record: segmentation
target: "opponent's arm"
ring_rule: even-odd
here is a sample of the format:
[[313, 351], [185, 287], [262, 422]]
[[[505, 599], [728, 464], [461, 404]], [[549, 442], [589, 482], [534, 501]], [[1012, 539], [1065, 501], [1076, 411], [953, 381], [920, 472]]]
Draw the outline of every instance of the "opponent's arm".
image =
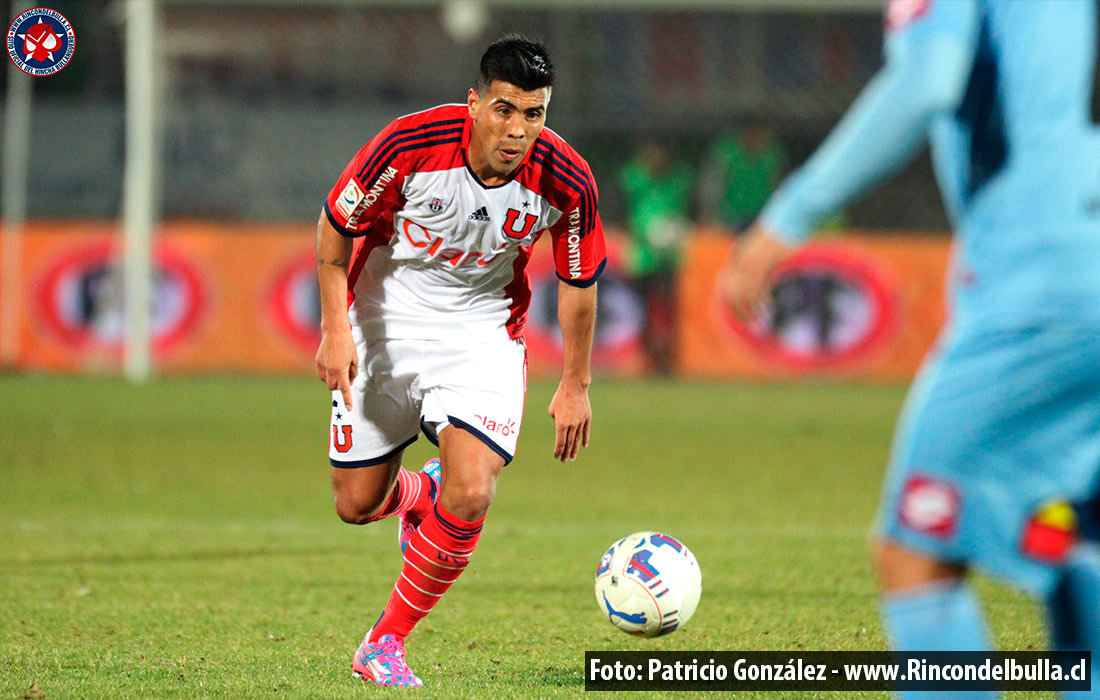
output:
[[972, 54], [968, 45], [948, 39], [929, 42], [918, 50], [895, 51], [886, 65], [869, 84], [835, 129], [805, 165], [785, 182], [763, 211], [761, 219], [790, 245], [802, 242], [821, 219], [911, 161], [926, 140], [929, 127], [936, 115], [957, 105], [964, 89]]
[[929, 17], [887, 40], [885, 65], [866, 87], [844, 117], [805, 165], [787, 179], [766, 205], [755, 226], [738, 247], [729, 267], [726, 294], [734, 311], [747, 318], [767, 293], [767, 280], [774, 266], [810, 235], [816, 223], [910, 161], [921, 146], [935, 117], [957, 106], [963, 95], [975, 51], [976, 13], [972, 2], [934, 3], [935, 23]]
[[561, 380], [549, 407], [549, 413], [555, 420], [555, 438], [554, 457], [563, 461], [575, 459], [581, 446], [588, 447], [591, 418], [591, 408], [587, 391], [591, 381], [590, 362], [595, 322], [597, 295], [595, 283], [585, 287], [577, 287], [558, 280], [558, 317], [563, 339], [563, 367]]
[[351, 410], [352, 404], [350, 387], [358, 372], [358, 357], [347, 314], [348, 272], [353, 245], [352, 239], [341, 235], [332, 225], [323, 211], [317, 224], [316, 247], [316, 260], [321, 306], [321, 327], [322, 337], [316, 356], [317, 376], [332, 390], [341, 390], [346, 409]]

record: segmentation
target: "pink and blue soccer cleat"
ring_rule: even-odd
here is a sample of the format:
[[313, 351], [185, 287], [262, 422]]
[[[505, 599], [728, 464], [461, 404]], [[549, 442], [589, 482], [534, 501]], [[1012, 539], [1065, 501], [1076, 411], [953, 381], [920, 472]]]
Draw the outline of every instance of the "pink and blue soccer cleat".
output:
[[[401, 550], [403, 553], [408, 545], [420, 522], [406, 513], [400, 513], [398, 533]], [[428, 475], [431, 480], [430, 498], [433, 503], [437, 502], [440, 485], [441, 463], [437, 457], [427, 461], [420, 471]]]
[[369, 631], [353, 658], [353, 676], [371, 681], [380, 686], [392, 686], [423, 687], [423, 682], [411, 672], [405, 661], [406, 651], [402, 641], [392, 634], [384, 634], [374, 643], [367, 642], [371, 633]]

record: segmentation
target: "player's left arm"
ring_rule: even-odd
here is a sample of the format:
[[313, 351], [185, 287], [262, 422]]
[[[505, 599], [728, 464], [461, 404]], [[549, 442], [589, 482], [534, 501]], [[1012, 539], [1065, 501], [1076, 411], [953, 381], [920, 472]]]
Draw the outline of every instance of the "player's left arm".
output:
[[555, 458], [564, 461], [576, 458], [580, 447], [588, 445], [592, 414], [588, 393], [591, 376], [590, 366], [595, 327], [597, 300], [596, 285], [607, 261], [604, 231], [598, 211], [598, 191], [588, 164], [574, 151], [563, 143], [557, 145], [557, 161], [550, 166], [557, 172], [553, 182], [560, 187], [553, 194], [563, 214], [549, 230], [558, 279], [558, 318], [563, 340], [563, 366], [561, 380], [548, 409], [555, 422]]
[[563, 366], [561, 379], [548, 410], [555, 422], [555, 439], [554, 456], [563, 462], [569, 459], [575, 459], [581, 446], [588, 447], [592, 414], [588, 391], [591, 380], [590, 360], [594, 334], [597, 300], [597, 284], [578, 287], [559, 280], [558, 289], [558, 317], [563, 339]]
[[764, 209], [756, 224], [738, 247], [728, 269], [727, 297], [735, 313], [748, 318], [766, 295], [769, 275], [778, 263], [807, 239], [819, 221], [911, 161], [925, 141], [934, 118], [957, 107], [962, 97], [973, 60], [978, 26], [976, 3], [958, 0], [920, 0], [898, 7], [911, 7], [916, 14], [905, 19], [904, 26], [887, 28], [886, 62], [812, 157], [779, 187]]

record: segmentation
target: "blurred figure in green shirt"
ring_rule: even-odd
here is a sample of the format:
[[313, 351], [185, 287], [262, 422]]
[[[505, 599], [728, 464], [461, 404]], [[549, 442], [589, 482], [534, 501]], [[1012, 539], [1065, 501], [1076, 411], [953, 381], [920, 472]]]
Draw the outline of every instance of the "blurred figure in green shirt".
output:
[[642, 143], [635, 156], [621, 167], [618, 178], [624, 197], [630, 246], [627, 259], [627, 271], [636, 290], [643, 300], [646, 312], [643, 342], [653, 368], [664, 375], [675, 370], [676, 317], [676, 276], [682, 245], [691, 225], [690, 211], [694, 185], [693, 173], [682, 163], [673, 160], [668, 146], [655, 138]]
[[783, 147], [765, 123], [758, 118], [749, 118], [735, 131], [723, 133], [711, 146], [700, 189], [701, 208], [706, 222], [739, 233], [754, 221], [770, 195], [778, 185], [784, 173], [786, 157]]

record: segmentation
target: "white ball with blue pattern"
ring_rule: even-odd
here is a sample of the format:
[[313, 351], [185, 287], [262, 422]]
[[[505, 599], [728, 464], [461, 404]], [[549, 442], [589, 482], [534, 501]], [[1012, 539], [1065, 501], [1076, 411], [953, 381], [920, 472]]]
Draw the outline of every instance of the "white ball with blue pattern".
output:
[[678, 540], [663, 532], [636, 532], [614, 543], [602, 557], [597, 568], [595, 580], [595, 594], [600, 610], [615, 627], [630, 634], [651, 637], [668, 634], [685, 624], [695, 612], [701, 593], [701, 570], [693, 553]]

